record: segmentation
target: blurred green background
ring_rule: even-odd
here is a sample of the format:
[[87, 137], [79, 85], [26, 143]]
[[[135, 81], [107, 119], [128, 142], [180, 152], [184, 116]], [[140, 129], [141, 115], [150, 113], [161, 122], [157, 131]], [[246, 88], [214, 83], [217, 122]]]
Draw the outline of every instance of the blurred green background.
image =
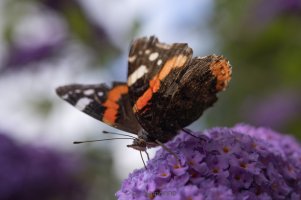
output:
[[[113, 199], [122, 179], [132, 170], [143, 166], [138, 153], [125, 147], [128, 142], [118, 141], [85, 145], [72, 145], [72, 141], [106, 137], [99, 133], [103, 130], [115, 130], [92, 119], [63, 102], [55, 95], [54, 90], [58, 86], [70, 83], [98, 83], [116, 80], [125, 81], [127, 70], [127, 57], [129, 46], [132, 40], [137, 37], [155, 35], [162, 41], [167, 43], [180, 42], [188, 43], [194, 50], [194, 56], [203, 56], [211, 54], [221, 54], [229, 59], [233, 67], [233, 77], [228, 89], [219, 95], [219, 101], [205, 113], [203, 117], [190, 127], [195, 130], [202, 130], [209, 127], [220, 126], [230, 126], [242, 122], [258, 126], [268, 126], [278, 131], [294, 135], [301, 139], [301, 0], [265, 0], [243, 1], [236, 0], [202, 1], [194, 0], [186, 1], [116, 0], [112, 1], [98, 0], [1, 0], [0, 5], [0, 127], [2, 133], [19, 143], [52, 148], [63, 153], [68, 152], [78, 158], [81, 168], [74, 172], [74, 179], [85, 192], [77, 191], [87, 199]], [[51, 200], [59, 197], [50, 197]]]

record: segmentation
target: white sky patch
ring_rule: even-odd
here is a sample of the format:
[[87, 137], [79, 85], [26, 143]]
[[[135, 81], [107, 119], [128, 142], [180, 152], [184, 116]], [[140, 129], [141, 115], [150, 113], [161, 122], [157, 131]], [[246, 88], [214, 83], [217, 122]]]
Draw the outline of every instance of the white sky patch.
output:
[[86, 97], [82, 97], [84, 98], [79, 99], [75, 106], [76, 108], [82, 111], [83, 110], [84, 110], [87, 105], [89, 105], [92, 100], [92, 99]]
[[94, 89], [88, 89], [84, 91], [84, 95], [90, 95], [94, 94], [95, 90], [94, 92]]
[[144, 73], [145, 75], [148, 71], [147, 67], [144, 65], [142, 65], [132, 73], [128, 78], [128, 86], [130, 86], [134, 84], [137, 80], [144, 76]]
[[149, 60], [152, 61], [156, 60], [159, 56], [159, 53], [158, 52], [154, 52], [149, 55]]

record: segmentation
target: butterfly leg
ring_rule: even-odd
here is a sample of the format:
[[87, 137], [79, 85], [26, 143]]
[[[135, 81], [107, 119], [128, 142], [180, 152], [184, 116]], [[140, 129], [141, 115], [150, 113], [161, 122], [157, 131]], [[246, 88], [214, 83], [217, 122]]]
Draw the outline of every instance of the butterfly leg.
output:
[[178, 162], [179, 166], [180, 164], [180, 160], [178, 156], [168, 148], [168, 147], [158, 140], [155, 140], [157, 143], [158, 144], [165, 150], [174, 156]]
[[142, 155], [142, 151], [139, 151], [140, 155], [141, 158], [144, 165], [145, 169], [147, 169], [145, 162]]
[[183, 128], [182, 131], [183, 131], [189, 135], [198, 139], [202, 141], [208, 141], [206, 139], [201, 136], [199, 136], [199, 137], [194, 135], [194, 134], [191, 133], [192, 131], [186, 128]]
[[147, 156], [148, 160], [150, 160], [150, 158], [148, 153], [145, 149], [145, 153]]

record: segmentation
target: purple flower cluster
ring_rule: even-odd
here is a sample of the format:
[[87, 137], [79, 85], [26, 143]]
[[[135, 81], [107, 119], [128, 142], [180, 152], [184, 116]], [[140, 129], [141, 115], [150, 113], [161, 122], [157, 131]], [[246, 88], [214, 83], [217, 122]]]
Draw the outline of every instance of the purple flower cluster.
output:
[[4, 135], [3, 136], [0, 131], [0, 200], [35, 200], [39, 199], [50, 200], [55, 199], [59, 200], [68, 199], [73, 200], [78, 199], [82, 199], [83, 193], [82, 187], [77, 178], [75, 178], [76, 174], [80, 168], [75, 160], [62, 155], [50, 149], [44, 148], [40, 148], [27, 145], [21, 145]]
[[192, 133], [200, 138], [193, 137], [186, 133], [181, 133], [173, 140], [167, 143], [166, 146], [177, 155], [178, 159], [173, 155], [162, 149], [158, 150], [154, 158], [149, 161], [146, 169], [135, 170], [123, 183], [121, 188], [116, 194], [119, 200], [137, 199], [142, 200], [152, 199], [157, 200], [178, 200], [182, 199], [189, 200], [205, 200], [254, 199], [268, 200], [277, 199], [301, 199], [301, 147], [295, 139], [289, 136], [285, 136], [266, 128], [255, 128], [251, 126], [241, 124], [231, 128], [214, 128], [202, 133], [204, 134]]

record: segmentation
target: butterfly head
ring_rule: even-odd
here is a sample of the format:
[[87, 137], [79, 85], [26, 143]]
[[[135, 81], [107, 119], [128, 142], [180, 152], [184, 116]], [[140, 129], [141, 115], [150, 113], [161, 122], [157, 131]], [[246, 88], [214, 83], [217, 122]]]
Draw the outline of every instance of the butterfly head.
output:
[[145, 140], [146, 139], [141, 138], [137, 138], [135, 139], [134, 139], [132, 144], [131, 145], [127, 145], [127, 147], [129, 147], [139, 151], [146, 151], [147, 148], [150, 148], [158, 146], [160, 144], [158, 144], [154, 142], [150, 142]]
[[147, 146], [147, 142], [143, 139], [139, 138], [135, 138], [137, 139], [134, 139], [132, 144], [131, 145], [127, 145], [127, 147], [129, 147], [135, 149], [139, 151], [146, 151]]

